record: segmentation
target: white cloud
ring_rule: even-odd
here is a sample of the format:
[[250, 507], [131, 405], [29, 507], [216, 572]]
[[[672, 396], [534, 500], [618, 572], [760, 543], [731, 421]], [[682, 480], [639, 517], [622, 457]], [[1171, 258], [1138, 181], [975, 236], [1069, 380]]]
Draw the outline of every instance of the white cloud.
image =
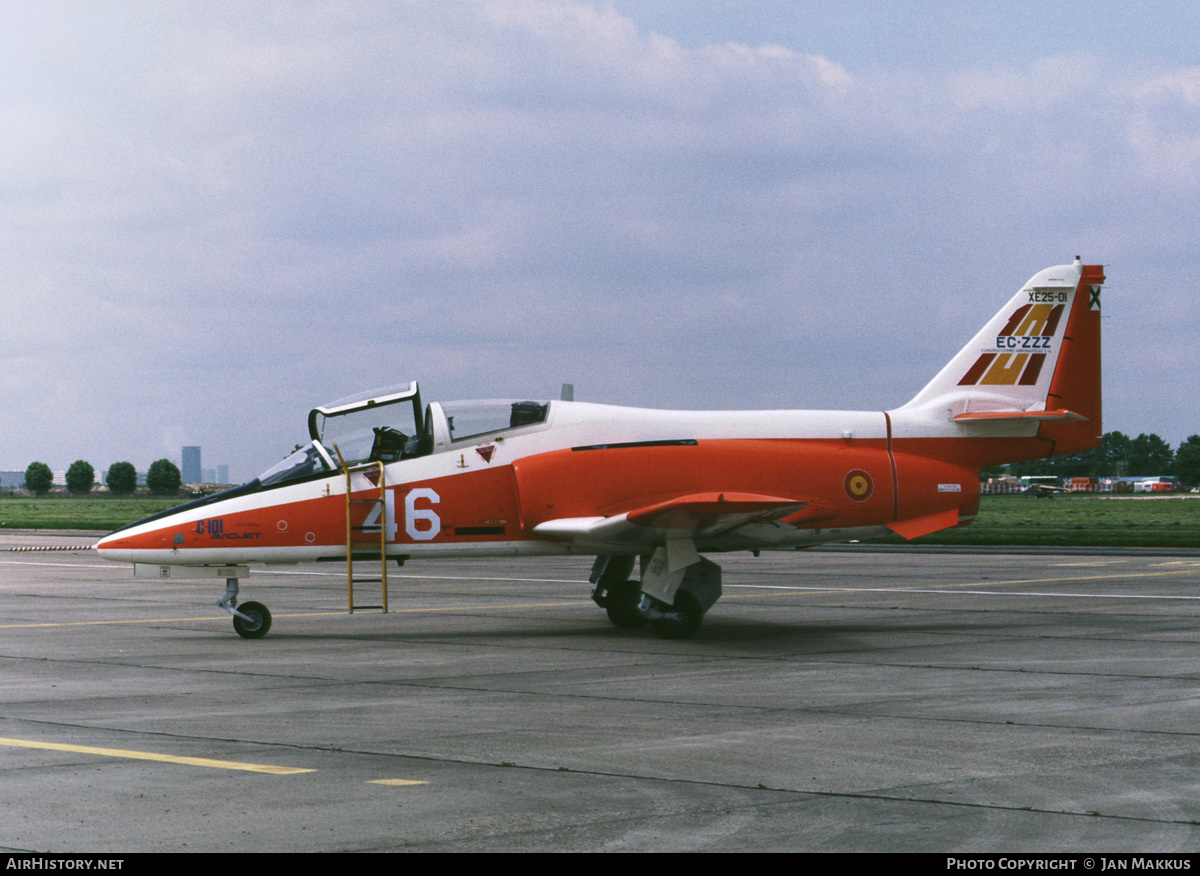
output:
[[1200, 115], [1196, 112], [1200, 103], [1200, 68], [1192, 67], [1129, 82], [1116, 89], [1119, 98], [1130, 109], [1125, 121], [1126, 140], [1144, 173], [1156, 182], [1166, 187], [1195, 186], [1200, 180]]
[[1131, 86], [1128, 91], [1135, 99], [1149, 103], [1163, 104], [1179, 101], [1191, 106], [1200, 105], [1200, 68], [1192, 67], [1145, 79]]
[[957, 107], [968, 110], [986, 109], [1014, 113], [1060, 109], [1069, 112], [1079, 100], [1093, 90], [1100, 78], [1100, 65], [1095, 58], [1085, 55], [1069, 55], [1040, 59], [1024, 68], [1003, 67], [985, 70], [967, 70], [951, 77], [950, 94]]

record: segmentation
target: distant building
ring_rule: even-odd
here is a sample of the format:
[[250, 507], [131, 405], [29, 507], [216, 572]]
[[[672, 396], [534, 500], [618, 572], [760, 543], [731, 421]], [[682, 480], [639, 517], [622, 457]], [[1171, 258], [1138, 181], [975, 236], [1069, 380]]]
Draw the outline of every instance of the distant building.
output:
[[[7, 489], [15, 488], [23, 490], [25, 481], [25, 470], [20, 471], [0, 471], [0, 488]], [[66, 486], [66, 470], [56, 470], [52, 472], [52, 486]]]
[[201, 466], [201, 448], [197, 446], [183, 446], [182, 451], [181, 481], [186, 484], [195, 484], [203, 482], [203, 476]]
[[216, 482], [222, 484], [226, 484], [230, 483], [229, 476], [229, 466], [227, 465], [218, 465], [217, 472]]
[[[108, 470], [106, 469], [98, 473], [95, 481], [96, 485], [107, 485]], [[136, 472], [136, 484], [139, 486], [146, 486], [147, 471]]]
[[[25, 480], [25, 470], [18, 471], [0, 471], [0, 488], [8, 489], [13, 488], [20, 489], [24, 488]], [[65, 486], [65, 470], [52, 471], [52, 486]]]

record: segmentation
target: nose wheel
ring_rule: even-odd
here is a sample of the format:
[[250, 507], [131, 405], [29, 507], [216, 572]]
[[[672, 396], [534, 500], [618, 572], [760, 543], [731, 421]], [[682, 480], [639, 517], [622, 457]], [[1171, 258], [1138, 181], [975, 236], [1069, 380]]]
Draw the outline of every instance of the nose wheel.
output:
[[251, 601], [242, 604], [236, 611], [233, 618], [233, 625], [236, 632], [242, 637], [248, 639], [257, 639], [265, 636], [271, 627], [272, 617], [266, 606], [260, 603]]
[[270, 630], [272, 619], [270, 612], [265, 605], [252, 601], [243, 603], [239, 608], [237, 603], [238, 583], [237, 578], [229, 578], [226, 591], [218, 605], [233, 616], [233, 627], [241, 638], [252, 639], [262, 638]]

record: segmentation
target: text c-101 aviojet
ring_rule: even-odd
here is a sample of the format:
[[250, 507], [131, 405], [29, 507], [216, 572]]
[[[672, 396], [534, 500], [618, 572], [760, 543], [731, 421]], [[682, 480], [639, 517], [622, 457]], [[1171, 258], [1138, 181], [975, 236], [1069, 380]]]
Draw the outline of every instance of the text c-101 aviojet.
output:
[[981, 466], [1076, 452], [1096, 446], [1101, 436], [1100, 302], [1103, 268], [1076, 262], [1039, 271], [911, 401], [891, 411], [660, 411], [564, 401], [476, 401], [422, 405], [417, 383], [317, 408], [309, 413], [310, 442], [251, 482], [150, 517], [109, 534], [95, 546], [102, 558], [134, 563], [137, 575], [226, 578], [223, 606], [245, 638], [265, 635], [272, 618], [260, 603], [237, 604], [238, 581], [251, 563], [346, 562], [350, 594], [365, 562], [380, 578], [386, 611], [388, 562], [450, 556], [594, 555], [592, 598], [618, 627], [649, 625], [662, 637], [688, 637], [721, 595], [721, 570], [704, 553], [793, 549], [897, 533], [908, 539], [972, 522], [979, 508]]

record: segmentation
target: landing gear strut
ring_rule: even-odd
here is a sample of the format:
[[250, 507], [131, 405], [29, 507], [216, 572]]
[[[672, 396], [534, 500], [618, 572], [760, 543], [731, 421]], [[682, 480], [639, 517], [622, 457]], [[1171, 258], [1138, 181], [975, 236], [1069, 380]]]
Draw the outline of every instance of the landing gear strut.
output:
[[252, 639], [262, 638], [270, 629], [272, 620], [270, 612], [265, 605], [254, 601], [242, 603], [241, 608], [237, 608], [238, 578], [227, 578], [227, 590], [217, 605], [233, 616], [233, 625], [236, 632], [243, 638]]
[[[593, 584], [592, 600], [605, 609], [612, 624], [623, 629], [638, 629], [648, 624], [659, 637], [666, 639], [683, 639], [694, 635], [701, 626], [705, 612], [721, 597], [721, 571], [718, 565], [701, 557], [692, 549], [675, 547], [670, 550], [661, 547], [653, 554], [641, 558], [641, 581], [630, 579], [635, 560], [633, 556], [602, 555], [597, 557], [590, 578]], [[672, 570], [669, 558], [672, 554], [682, 564]]]

